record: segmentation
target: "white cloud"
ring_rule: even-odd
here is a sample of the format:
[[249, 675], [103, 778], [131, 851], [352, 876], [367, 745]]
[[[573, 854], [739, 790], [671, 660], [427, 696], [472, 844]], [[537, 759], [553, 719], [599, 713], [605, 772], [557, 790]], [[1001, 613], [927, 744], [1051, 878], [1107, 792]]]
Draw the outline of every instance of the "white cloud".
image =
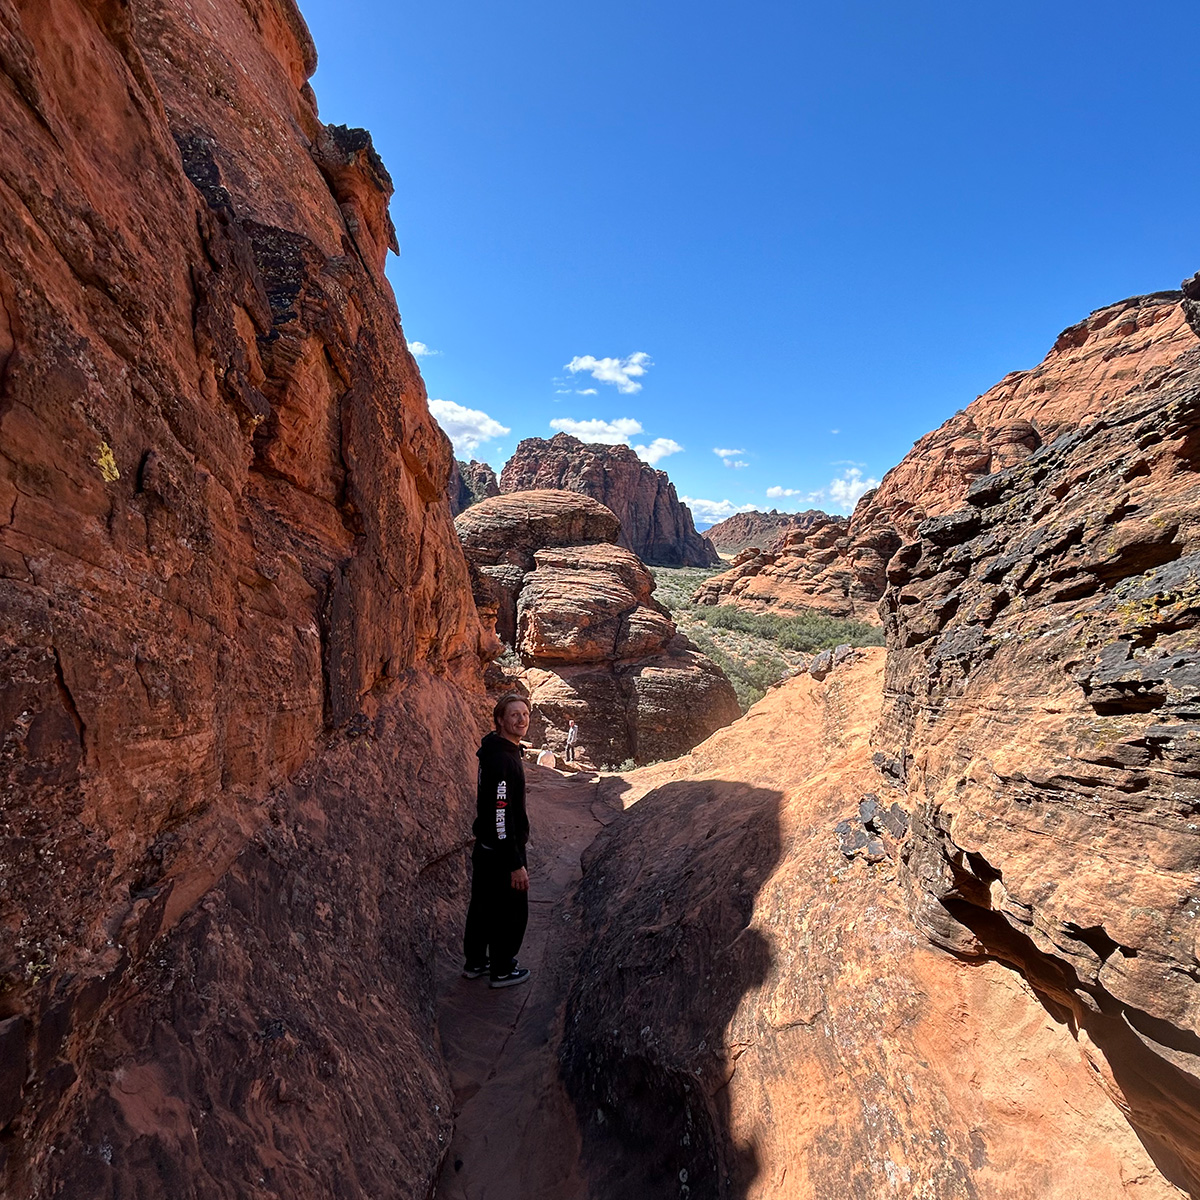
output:
[[842, 478], [831, 481], [828, 487], [828, 492], [831, 502], [840, 507], [846, 512], [850, 512], [859, 498], [866, 492], [878, 486], [879, 481], [873, 478], [864, 479], [862, 471], [857, 466], [844, 470]]
[[745, 449], [735, 449], [713, 448], [713, 453], [723, 460], [734, 459], [746, 453]]
[[571, 373], [588, 372], [596, 381], [615, 384], [621, 394], [632, 394], [641, 390], [642, 384], [636, 380], [645, 375], [647, 367], [654, 365], [646, 352], [636, 352], [624, 358], [609, 357], [598, 359], [592, 355], [576, 356], [563, 368]]
[[736, 513], [756, 510], [756, 506], [752, 504], [737, 506], [727, 499], [718, 501], [682, 496], [680, 500], [690, 508], [698, 528], [703, 529]]
[[750, 464], [744, 460], [730, 460], [726, 459], [724, 462], [724, 466], [735, 469], [740, 469], [747, 468]]
[[582, 395], [598, 395], [598, 390], [594, 388], [586, 388], [588, 389], [577, 390], [575, 394]]
[[422, 342], [416, 340], [407, 342], [408, 349], [413, 356], [417, 358], [427, 357], [441, 355], [440, 351], [432, 349]]
[[785, 488], [781, 486], [771, 486], [766, 491], [767, 498], [779, 498], [796, 496], [802, 494], [802, 489]]
[[[549, 422], [552, 429], [570, 434], [585, 442], [613, 445], [622, 444], [632, 444], [633, 437], [644, 432], [641, 423], [635, 419], [626, 417], [609, 421], [598, 419], [579, 420], [571, 418], [556, 418]], [[670, 455], [684, 451], [684, 447], [673, 439], [658, 436], [647, 445], [633, 445], [633, 449], [638, 456], [651, 465]]]
[[509, 433], [510, 429], [502, 425], [482, 411], [468, 408], [453, 402], [437, 399], [429, 400], [429, 409], [434, 418], [451, 439], [456, 453], [473, 453], [481, 443]]
[[654, 439], [649, 446], [641, 445], [634, 446], [635, 453], [644, 461], [651, 465], [655, 464], [663, 458], [683, 451], [684, 447], [672, 439], [660, 437]]
[[633, 436], [644, 432], [640, 422], [632, 418], [621, 418], [611, 421], [596, 419], [578, 420], [570, 418], [560, 418], [549, 421], [550, 428], [573, 435], [584, 442], [606, 444], [628, 444]]
[[835, 428], [830, 430], [830, 434], [836, 435], [840, 433], [840, 429]]

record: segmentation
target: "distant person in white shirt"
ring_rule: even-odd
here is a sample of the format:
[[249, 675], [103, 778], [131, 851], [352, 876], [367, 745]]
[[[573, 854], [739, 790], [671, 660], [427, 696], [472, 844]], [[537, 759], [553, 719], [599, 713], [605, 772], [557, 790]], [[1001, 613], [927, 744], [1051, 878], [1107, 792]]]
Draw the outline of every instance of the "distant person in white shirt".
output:
[[575, 747], [578, 741], [579, 729], [574, 719], [570, 720], [566, 738], [566, 762], [575, 762]]

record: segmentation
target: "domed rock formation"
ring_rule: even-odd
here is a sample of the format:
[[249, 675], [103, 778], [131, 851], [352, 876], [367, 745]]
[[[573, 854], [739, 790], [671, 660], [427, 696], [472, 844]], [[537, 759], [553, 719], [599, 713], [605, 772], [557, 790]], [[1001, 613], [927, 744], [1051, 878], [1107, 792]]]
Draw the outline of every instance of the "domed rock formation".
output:
[[721, 560], [710, 542], [695, 530], [690, 510], [678, 500], [675, 489], [665, 473], [644, 463], [629, 446], [588, 444], [561, 432], [550, 439], [531, 438], [522, 440], [501, 473], [500, 492], [507, 493], [537, 489], [562, 489], [588, 495], [616, 513], [621, 525], [619, 543], [653, 566], [714, 566]]
[[848, 518], [832, 517], [823, 511], [814, 509], [796, 513], [789, 513], [772, 510], [765, 512], [755, 511], [736, 513], [706, 530], [705, 535], [721, 554], [738, 554], [750, 547], [756, 547], [765, 552], [777, 551], [782, 547], [788, 535], [795, 531], [802, 531], [831, 520], [846, 523]]
[[1187, 301], [1181, 292], [1161, 292], [1105, 306], [1062, 333], [1042, 363], [1031, 371], [1015, 371], [923, 439], [858, 504], [843, 535], [832, 539], [829, 529], [816, 525], [807, 539], [792, 539], [782, 548], [707, 581], [696, 598], [702, 604], [731, 603], [754, 611], [791, 612], [808, 606], [877, 624], [876, 604], [884, 592], [886, 562], [901, 544], [914, 539], [920, 523], [960, 506], [973, 480], [1028, 458], [1040, 445], [1082, 424], [1097, 413], [1114, 411], [1130, 393], [1152, 387], [1200, 344], [1188, 321]]
[[488, 464], [472, 460], [468, 463], [453, 459], [448, 489], [452, 516], [456, 516], [474, 503], [499, 495], [499, 488], [495, 472]]
[[525, 667], [520, 679], [529, 690], [533, 711], [530, 739], [561, 751], [570, 718], [578, 721], [581, 744], [591, 761], [608, 764], [664, 758], [681, 754], [738, 715], [736, 696], [724, 674], [677, 632], [667, 610], [653, 599], [653, 578], [634, 554], [616, 544], [617, 518], [599, 502], [572, 492], [541, 489], [505, 495], [480, 503], [459, 516], [455, 525], [476, 575], [476, 599], [481, 618], [494, 623], [499, 639], [516, 651]]

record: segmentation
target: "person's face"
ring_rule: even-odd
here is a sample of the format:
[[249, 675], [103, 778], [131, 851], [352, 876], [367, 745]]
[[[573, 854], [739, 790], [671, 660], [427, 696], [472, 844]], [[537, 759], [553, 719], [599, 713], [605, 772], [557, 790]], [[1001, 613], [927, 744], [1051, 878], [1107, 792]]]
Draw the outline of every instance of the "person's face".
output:
[[503, 737], [515, 743], [519, 742], [528, 730], [530, 719], [529, 707], [522, 701], [515, 701], [507, 705], [500, 719], [499, 731]]

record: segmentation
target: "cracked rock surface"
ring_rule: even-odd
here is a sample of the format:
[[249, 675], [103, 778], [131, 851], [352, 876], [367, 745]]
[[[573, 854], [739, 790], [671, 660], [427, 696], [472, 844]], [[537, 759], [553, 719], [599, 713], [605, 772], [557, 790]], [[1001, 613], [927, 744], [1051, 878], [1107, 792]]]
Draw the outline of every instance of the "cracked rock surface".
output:
[[600, 781], [601, 795], [626, 808], [588, 848], [572, 912], [578, 958], [563, 1021], [562, 1072], [577, 1111], [584, 1169], [593, 1199], [670, 1195], [738, 1199], [787, 1195], [805, 1200], [874, 1200], [884, 1196], [979, 1200], [1179, 1197], [1132, 1131], [1067, 1024], [1049, 1012], [1025, 978], [996, 960], [970, 961], [944, 953], [913, 919], [894, 862], [846, 861], [833, 828], [850, 808], [869, 823], [890, 813], [897, 835], [905, 828], [893, 806], [904, 792], [880, 783], [869, 737], [881, 711], [884, 650], [866, 650], [821, 680], [792, 678], [684, 758]]
[[1200, 728], [1200, 370], [1191, 357], [1083, 425], [970, 487], [965, 508], [927, 522], [890, 563], [884, 607], [890, 652], [882, 740], [903, 766], [915, 825], [907, 862], [916, 915], [935, 941], [964, 955], [990, 954], [1021, 967], [1059, 1017], [1069, 1023], [1158, 1163], [1180, 1185], [1200, 1190]]

